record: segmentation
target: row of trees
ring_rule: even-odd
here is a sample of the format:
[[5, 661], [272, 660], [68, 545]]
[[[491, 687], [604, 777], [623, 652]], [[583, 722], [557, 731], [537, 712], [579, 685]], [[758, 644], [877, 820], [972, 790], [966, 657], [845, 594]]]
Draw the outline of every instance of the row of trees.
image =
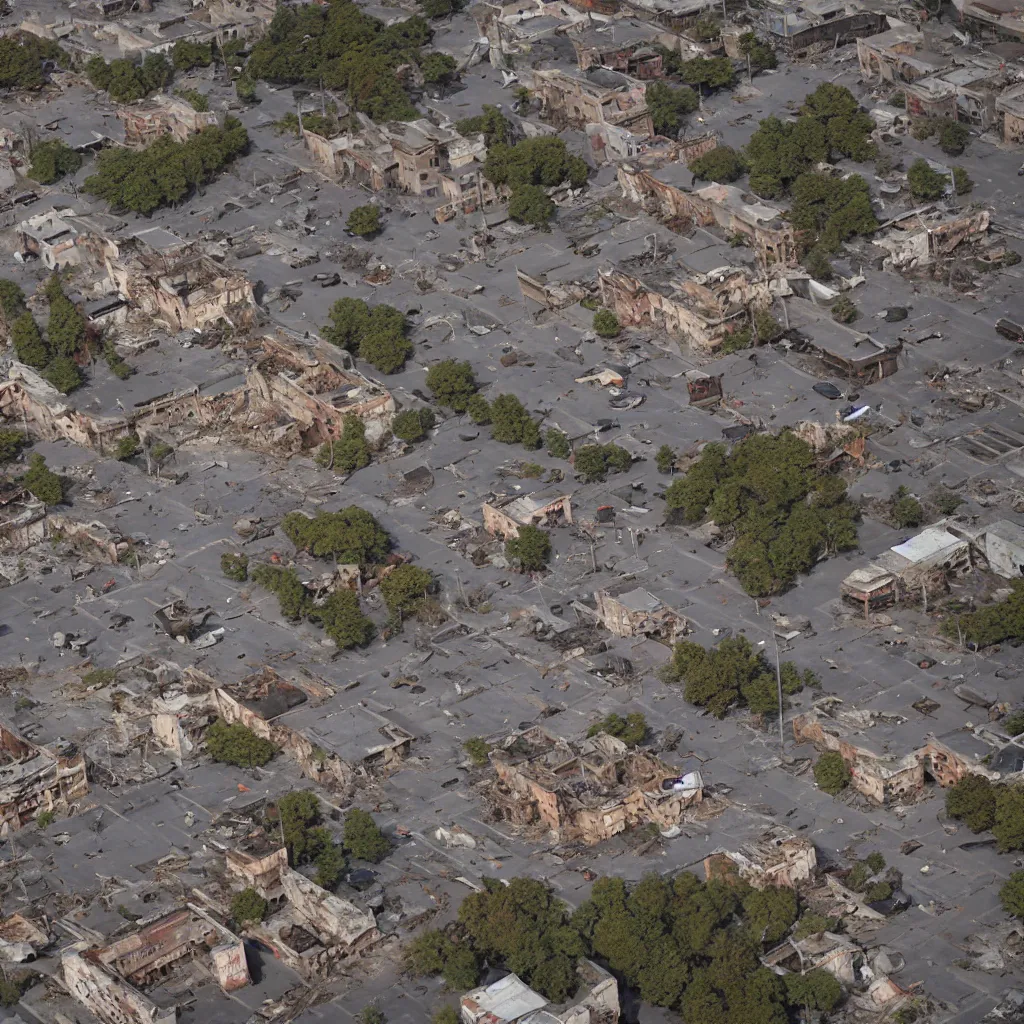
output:
[[212, 180], [222, 169], [247, 150], [249, 143], [247, 132], [239, 120], [228, 116], [223, 125], [204, 128], [182, 143], [165, 136], [140, 151], [116, 146], [98, 154], [96, 172], [84, 180], [84, 190], [108, 202], [113, 208], [148, 215], [160, 207], [175, 204], [187, 198], [193, 190]]
[[734, 537], [726, 562], [751, 596], [764, 596], [781, 591], [822, 557], [856, 547], [859, 510], [847, 498], [845, 485], [840, 478], [819, 472], [811, 446], [786, 430], [778, 436], [756, 435], [737, 443], [730, 452], [721, 444], [708, 444], [685, 476], [676, 478], [665, 492], [667, 507], [692, 523], [709, 518]]
[[4, 321], [10, 325], [11, 338], [18, 360], [41, 371], [44, 377], [56, 388], [66, 395], [82, 384], [83, 379], [76, 361], [85, 350], [88, 334], [87, 322], [73, 302], [64, 294], [61, 279], [55, 272], [47, 281], [44, 291], [50, 305], [45, 338], [26, 304], [24, 295], [14, 282], [5, 282], [5, 295], [3, 299]]
[[[775, 668], [760, 651], [744, 636], [726, 638], [710, 650], [695, 642], [683, 641], [674, 646], [671, 660], [661, 670], [662, 681], [672, 684], [683, 683], [686, 700], [721, 718], [733, 707], [745, 707], [755, 714], [774, 714], [778, 707], [778, 684]], [[821, 684], [819, 678], [810, 670], [801, 671], [792, 661], [781, 663], [779, 670], [784, 697], [800, 692], [806, 686], [815, 687]]]
[[467, 896], [460, 908], [457, 927], [423, 933], [405, 948], [405, 967], [413, 975], [441, 974], [449, 988], [462, 991], [476, 984], [483, 964], [506, 967], [553, 1002], [567, 1001], [578, 988], [576, 965], [581, 956], [595, 957], [607, 964], [612, 973], [646, 1002], [679, 1010], [685, 1020], [713, 1024], [786, 1024], [792, 1009], [831, 1011], [842, 999], [842, 987], [832, 975], [820, 969], [781, 978], [760, 964], [758, 954], [778, 943], [797, 924], [800, 908], [795, 891], [781, 888], [755, 890], [740, 881], [702, 883], [693, 874], [683, 873], [670, 880], [651, 874], [631, 888], [619, 877], [597, 880], [590, 897], [574, 914], [540, 881], [515, 877], [507, 886], [486, 878], [484, 890]]
[[386, 304], [369, 305], [360, 299], [346, 297], [335, 301], [329, 313], [329, 323], [323, 326], [322, 333], [326, 340], [364, 359], [382, 373], [389, 374], [401, 370], [414, 350], [407, 336], [408, 325], [405, 316], [398, 310]]
[[175, 71], [187, 72], [199, 67], [210, 67], [215, 57], [216, 42], [200, 43], [180, 39], [170, 50], [170, 59], [164, 54], [152, 53], [137, 61], [119, 58], [109, 62], [99, 55], [90, 58], [85, 64], [85, 74], [94, 88], [108, 93], [115, 102], [128, 103], [139, 100], [166, 87], [172, 81]]
[[[426, 21], [418, 15], [390, 27], [362, 12], [356, 4], [343, 0], [325, 5], [280, 6], [268, 29], [253, 49], [245, 69], [246, 77], [281, 84], [321, 84], [332, 90], [344, 91], [350, 108], [367, 114], [376, 121], [412, 119], [419, 115], [396, 72], [400, 65], [423, 64], [420, 49], [428, 44], [433, 33]], [[435, 73], [444, 74], [446, 70], [436, 66]]]

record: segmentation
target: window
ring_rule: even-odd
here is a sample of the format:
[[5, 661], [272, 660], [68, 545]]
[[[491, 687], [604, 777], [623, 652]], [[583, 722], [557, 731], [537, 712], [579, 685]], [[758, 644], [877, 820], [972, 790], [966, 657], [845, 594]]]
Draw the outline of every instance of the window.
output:
[[429, 174], [426, 172], [421, 172], [419, 176], [419, 181], [424, 182], [428, 180]]

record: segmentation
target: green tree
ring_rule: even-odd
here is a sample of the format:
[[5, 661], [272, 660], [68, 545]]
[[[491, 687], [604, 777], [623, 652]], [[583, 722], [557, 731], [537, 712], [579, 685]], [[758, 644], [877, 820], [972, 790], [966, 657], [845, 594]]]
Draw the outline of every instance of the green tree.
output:
[[588, 729], [587, 736], [590, 737], [605, 733], [619, 739], [628, 746], [635, 746], [645, 740], [648, 730], [648, 726], [645, 716], [640, 713], [630, 713], [624, 718], [613, 712], [600, 721], [594, 724]]
[[435, 423], [434, 415], [430, 409], [415, 409], [404, 411], [395, 416], [392, 426], [394, 436], [408, 443], [414, 443], [422, 440]]
[[797, 920], [798, 912], [797, 896], [793, 889], [783, 886], [769, 886], [760, 890], [756, 889], [747, 894], [743, 902], [744, 918], [752, 938], [759, 946], [767, 948], [773, 947], [786, 935]]
[[347, 862], [343, 852], [338, 846], [332, 844], [323, 849], [317, 856], [314, 862], [316, 869], [315, 881], [317, 885], [326, 890], [333, 891], [341, 880], [347, 866]]
[[[461, 135], [466, 136], [483, 133], [485, 137], [485, 144], [488, 149], [499, 143], [511, 146], [514, 140], [514, 129], [511, 121], [507, 119], [497, 107], [484, 103], [481, 115], [471, 118], [467, 118], [456, 122], [456, 129]], [[436, 0], [441, 3], [446, 3], [450, 0]]]
[[924, 520], [924, 511], [922, 505], [909, 492], [906, 487], [901, 485], [897, 490], [890, 504], [890, 513], [896, 526], [901, 529], [919, 527]]
[[426, 84], [435, 84], [445, 87], [457, 78], [458, 64], [454, 57], [437, 51], [432, 51], [425, 56], [420, 65], [420, 69]]
[[320, 826], [320, 806], [316, 795], [310, 791], [292, 791], [280, 798], [276, 806], [276, 815], [287, 851], [290, 864], [296, 867], [313, 862], [331, 843], [330, 831]]
[[377, 825], [369, 813], [357, 808], [353, 808], [346, 812], [344, 820], [344, 849], [357, 859], [374, 863], [378, 863], [385, 858], [391, 849], [391, 843]]
[[727, 57], [699, 58], [683, 61], [680, 70], [680, 77], [687, 85], [695, 86], [702, 94], [705, 88], [711, 90], [731, 86], [735, 76], [731, 59]]
[[509, 216], [520, 223], [528, 224], [546, 230], [556, 211], [555, 205], [543, 187], [530, 184], [521, 184], [513, 187], [508, 206]]
[[254, 888], [247, 887], [233, 897], [231, 903], [231, 916], [236, 923], [243, 927], [248, 924], [261, 922], [266, 915], [268, 908], [268, 902], [260, 896]]
[[213, 61], [213, 57], [210, 44], [203, 44], [183, 39], [176, 42], [171, 50], [171, 60], [175, 70], [185, 72], [190, 71], [197, 67], [209, 67]]
[[490, 416], [492, 424], [492, 436], [494, 440], [507, 444], [517, 444], [522, 442], [525, 428], [530, 419], [528, 412], [519, 400], [514, 395], [502, 394], [495, 397], [490, 406]]
[[826, 970], [818, 968], [810, 970], [803, 974], [790, 973], [784, 977], [787, 1000], [793, 1005], [808, 1010], [831, 1012], [843, 999], [843, 990], [839, 981]]
[[698, 108], [698, 97], [692, 89], [687, 87], [676, 87], [663, 82], [655, 81], [648, 84], [646, 91], [646, 101], [656, 134], [675, 139], [689, 114]]
[[86, 320], [72, 302], [61, 293], [50, 302], [49, 316], [47, 334], [50, 350], [57, 356], [71, 357], [79, 350], [85, 338], [86, 330]]
[[312, 518], [298, 511], [286, 514], [281, 524], [282, 531], [297, 548], [320, 558], [333, 558], [337, 563], [366, 565], [383, 563], [390, 551], [391, 539], [387, 532], [370, 513], [356, 506], [349, 506], [336, 512], [319, 512]]
[[827, 751], [818, 758], [814, 765], [813, 770], [816, 783], [826, 793], [835, 796], [848, 785], [851, 777], [850, 770], [841, 754], [835, 751]]
[[413, 612], [422, 602], [428, 590], [433, 584], [433, 575], [423, 568], [406, 563], [398, 566], [381, 579], [379, 590], [390, 612]]
[[952, 171], [955, 191], [957, 195], [964, 195], [969, 193], [973, 190], [974, 183], [964, 168], [959, 166], [953, 166]]
[[466, 411], [472, 420], [476, 425], [486, 425], [492, 422], [491, 408], [489, 403], [479, 394], [474, 394], [467, 402]]
[[0, 428], [0, 465], [12, 461], [18, 457], [24, 448], [30, 444], [30, 437], [23, 432], [12, 428]]
[[242, 102], [247, 104], [257, 102], [257, 96], [255, 82], [244, 74], [235, 79], [235, 90], [237, 99]]
[[372, 454], [365, 436], [365, 424], [355, 413], [344, 416], [342, 435], [336, 442], [332, 439], [324, 443], [318, 450], [314, 460], [319, 465], [339, 473], [349, 474], [369, 465], [372, 460]]
[[333, 304], [329, 312], [330, 322], [321, 329], [324, 338], [338, 347], [354, 353], [358, 349], [360, 340], [370, 324], [371, 309], [364, 301], [349, 297], [344, 297]]
[[1024, 871], [1016, 871], [1011, 873], [1008, 879], [1001, 888], [999, 896], [1002, 907], [1008, 913], [1016, 917], [1024, 918]]
[[577, 476], [581, 477], [585, 483], [603, 481], [607, 473], [606, 453], [601, 445], [589, 444], [580, 447], [575, 451], [574, 468]]
[[126, 461], [136, 456], [142, 449], [138, 435], [133, 432], [124, 436], [119, 440], [114, 452], [115, 458], [119, 461]]
[[361, 610], [359, 598], [355, 591], [345, 589], [335, 589], [322, 604], [314, 607], [308, 611], [309, 620], [321, 623], [325, 632], [341, 650], [369, 644], [373, 638], [375, 630], [372, 622]]
[[696, 180], [704, 180], [722, 183], [730, 183], [742, 177], [746, 170], [746, 164], [742, 153], [728, 146], [720, 145], [701, 156], [689, 162], [688, 167]]
[[849, 324], [856, 320], [860, 315], [859, 310], [856, 305], [847, 295], [843, 294], [832, 303], [831, 310], [832, 319], [841, 324]]
[[28, 470], [22, 478], [22, 483], [37, 499], [48, 505], [60, 504], [63, 499], [63, 484], [60, 477], [47, 467], [45, 458], [36, 452], [30, 458]]
[[31, 164], [28, 170], [28, 176], [41, 184], [52, 184], [69, 174], [73, 174], [79, 170], [83, 162], [82, 156], [59, 139], [37, 144], [31, 151]]
[[406, 322], [403, 315], [389, 306], [376, 306], [371, 310], [368, 324], [359, 341], [359, 356], [384, 374], [395, 373], [402, 369], [413, 352], [413, 346], [406, 336]]
[[441, 973], [452, 946], [451, 940], [440, 929], [430, 929], [421, 933], [406, 944], [403, 950], [403, 970], [414, 977], [423, 977]]
[[357, 1016], [357, 1021], [361, 1024], [389, 1024], [386, 1015], [375, 1005], [372, 1004], [365, 1007]]
[[937, 128], [937, 140], [942, 151], [948, 155], [957, 156], [964, 152], [970, 140], [970, 132], [968, 128], [958, 121], [950, 118], [941, 118]]
[[546, 532], [536, 526], [526, 525], [519, 527], [518, 536], [507, 540], [505, 546], [506, 555], [517, 562], [524, 571], [542, 571], [546, 566], [551, 556], [551, 542]]
[[797, 923], [792, 934], [793, 940], [799, 940], [832, 929], [835, 923], [827, 917], [810, 911], [804, 911]]
[[913, 198], [917, 200], [932, 200], [940, 198], [949, 186], [949, 179], [944, 175], [932, 169], [926, 159], [918, 158], [911, 165], [907, 173], [907, 182]]
[[10, 327], [26, 312], [24, 291], [13, 281], [9, 279], [0, 279], [0, 311], [6, 324]]
[[532, 185], [550, 188], [567, 182], [574, 188], [579, 188], [586, 184], [588, 173], [587, 164], [580, 158], [569, 154], [563, 140], [552, 136], [525, 139], [513, 145], [499, 143], [489, 148], [484, 168], [484, 175], [497, 186], [507, 185], [513, 190], [518, 186]]
[[463, 742], [463, 747], [474, 765], [480, 767], [486, 767], [489, 763], [489, 753], [491, 749], [491, 745], [481, 738], [477, 737], [473, 737]]
[[426, 385], [439, 405], [453, 409], [457, 413], [466, 412], [469, 401], [476, 393], [477, 385], [472, 367], [469, 362], [459, 362], [454, 359], [447, 359], [435, 364], [428, 370], [425, 380]]
[[41, 88], [47, 80], [43, 70], [44, 61], [52, 61], [65, 70], [71, 68], [71, 61], [67, 53], [55, 43], [22, 30], [0, 38], [0, 88], [33, 90]]
[[664, 474], [668, 474], [672, 472], [674, 468], [677, 456], [675, 451], [670, 445], [664, 444], [659, 447], [656, 456], [656, 466], [659, 472]]
[[837, 180], [823, 174], [808, 172], [799, 176], [792, 184], [793, 201], [787, 216], [798, 232], [802, 246], [807, 249], [819, 244], [826, 252], [836, 252], [842, 243], [857, 235], [869, 235], [877, 228], [878, 222], [873, 211], [868, 185], [860, 175], [853, 175]]
[[206, 95], [194, 89], [176, 90], [175, 94], [186, 100], [193, 109], [198, 112], [208, 112], [210, 108], [208, 99]]
[[952, 639], [958, 639], [962, 633], [964, 643], [972, 645], [980, 649], [1004, 641], [1024, 638], [1024, 583], [1012, 581], [1010, 595], [1003, 600], [981, 608], [971, 613], [948, 618], [941, 627], [943, 634]]
[[997, 788], [996, 797], [995, 820], [991, 830], [997, 841], [1000, 852], [1006, 852], [1024, 849], [1024, 788], [1014, 785], [1004, 785]]
[[740, 52], [749, 59], [751, 71], [755, 73], [764, 70], [776, 69], [778, 61], [773, 47], [767, 42], [758, 38], [752, 30], [742, 34], [738, 40]]
[[48, 364], [51, 358], [50, 350], [43, 340], [37, 325], [31, 313], [27, 310], [14, 321], [11, 330], [11, 335], [17, 358], [23, 363], [36, 369], [42, 369]]
[[1004, 732], [1011, 737], [1015, 737], [1024, 732], [1024, 710], [1017, 710], [1005, 716], [1000, 723]]
[[562, 459], [568, 459], [572, 451], [570, 442], [568, 436], [563, 432], [555, 428], [549, 428], [544, 435], [544, 445], [547, 451], [552, 457]]
[[[460, 1024], [460, 1018], [458, 1013], [452, 1006], [441, 1006], [433, 1014], [431, 1018], [431, 1024]], [[428, 3], [449, 3], [451, 0], [427, 0]], [[471, 985], [466, 988], [474, 987]]]
[[264, 767], [277, 752], [277, 748], [271, 742], [255, 735], [250, 729], [239, 723], [229, 724], [222, 719], [218, 719], [208, 727], [205, 738], [207, 751], [214, 760], [240, 767]]
[[270, 565], [258, 565], [252, 570], [251, 577], [253, 582], [267, 589], [277, 597], [281, 613], [285, 618], [295, 621], [305, 617], [311, 606], [311, 598], [294, 569], [287, 569]]
[[617, 336], [621, 331], [621, 325], [616, 315], [608, 309], [601, 309], [594, 313], [593, 322], [593, 328], [598, 335], [603, 338], [612, 338]]
[[249, 560], [247, 555], [229, 552], [224, 552], [220, 559], [220, 567], [223, 575], [228, 578], [237, 582], [245, 582], [248, 578], [248, 568]]
[[47, 381], [63, 394], [67, 394], [73, 391], [82, 384], [83, 378], [74, 360], [69, 357], [57, 356], [50, 361], [43, 374]]
[[376, 205], [368, 204], [354, 208], [349, 214], [346, 223], [347, 230], [362, 237], [368, 237], [376, 234], [381, 230], [380, 209]]
[[803, 263], [805, 268], [811, 276], [820, 282], [828, 282], [834, 277], [834, 271], [825, 247], [820, 245], [814, 245], [804, 257]]

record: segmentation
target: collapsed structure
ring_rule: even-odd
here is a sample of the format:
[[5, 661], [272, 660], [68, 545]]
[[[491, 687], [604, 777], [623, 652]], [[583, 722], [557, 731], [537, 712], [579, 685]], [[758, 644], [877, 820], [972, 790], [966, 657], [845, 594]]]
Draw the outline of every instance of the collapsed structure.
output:
[[649, 823], [666, 830], [679, 823], [686, 811], [702, 803], [703, 782], [699, 771], [681, 775], [647, 752], [630, 749], [620, 740], [605, 733], [580, 741], [559, 740], [537, 725], [511, 737], [489, 755], [497, 778], [487, 784], [485, 795], [497, 819], [523, 825], [541, 823], [553, 832], [559, 842], [597, 843], [637, 825]]

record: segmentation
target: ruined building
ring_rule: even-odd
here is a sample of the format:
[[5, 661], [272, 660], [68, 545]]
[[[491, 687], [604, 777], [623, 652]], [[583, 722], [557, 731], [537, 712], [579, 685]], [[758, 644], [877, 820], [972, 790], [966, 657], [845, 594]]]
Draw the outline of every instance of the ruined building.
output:
[[74, 803], [89, 792], [84, 755], [71, 744], [53, 748], [37, 745], [20, 736], [0, 721], [0, 836], [5, 836], [11, 830], [17, 831], [45, 811], [69, 811]]
[[629, 579], [595, 591], [596, 613], [603, 625], [617, 637], [646, 637], [670, 643], [686, 633], [687, 625], [684, 617], [665, 605], [661, 599], [639, 585], [635, 579]]
[[218, 115], [211, 111], [203, 112], [197, 111], [184, 99], [165, 93], [157, 93], [142, 103], [124, 107], [118, 109], [118, 117], [124, 124], [126, 146], [142, 148], [149, 145], [161, 137], [169, 136], [178, 142], [185, 142], [190, 136], [203, 128], [218, 125]]
[[680, 821], [685, 811], [703, 801], [703, 782], [698, 772], [681, 776], [648, 752], [629, 750], [623, 742], [604, 733], [575, 743], [554, 738], [538, 726], [513, 736], [490, 755], [497, 777], [488, 787], [486, 795], [497, 818], [524, 825], [540, 822], [552, 831], [560, 842], [597, 843], [637, 825], [652, 824], [666, 830]]
[[717, 850], [704, 859], [705, 874], [708, 881], [737, 875], [752, 886], [760, 889], [770, 886], [781, 886], [795, 888], [814, 879], [817, 868], [816, 850], [812, 842], [780, 826], [775, 826], [736, 851]]
[[519, 537], [519, 528], [526, 525], [537, 526], [552, 526], [561, 522], [573, 524], [570, 496], [550, 489], [539, 493], [519, 496], [511, 495], [496, 496], [482, 505], [483, 524], [486, 531], [493, 536], [499, 536], [506, 540]]
[[558, 127], [572, 127], [580, 129], [591, 123], [605, 123], [641, 136], [653, 136], [653, 123], [646, 105], [644, 84], [621, 73], [602, 68], [596, 68], [586, 72], [564, 71], [556, 69], [536, 70], [532, 71], [532, 90], [542, 103], [542, 114]]

